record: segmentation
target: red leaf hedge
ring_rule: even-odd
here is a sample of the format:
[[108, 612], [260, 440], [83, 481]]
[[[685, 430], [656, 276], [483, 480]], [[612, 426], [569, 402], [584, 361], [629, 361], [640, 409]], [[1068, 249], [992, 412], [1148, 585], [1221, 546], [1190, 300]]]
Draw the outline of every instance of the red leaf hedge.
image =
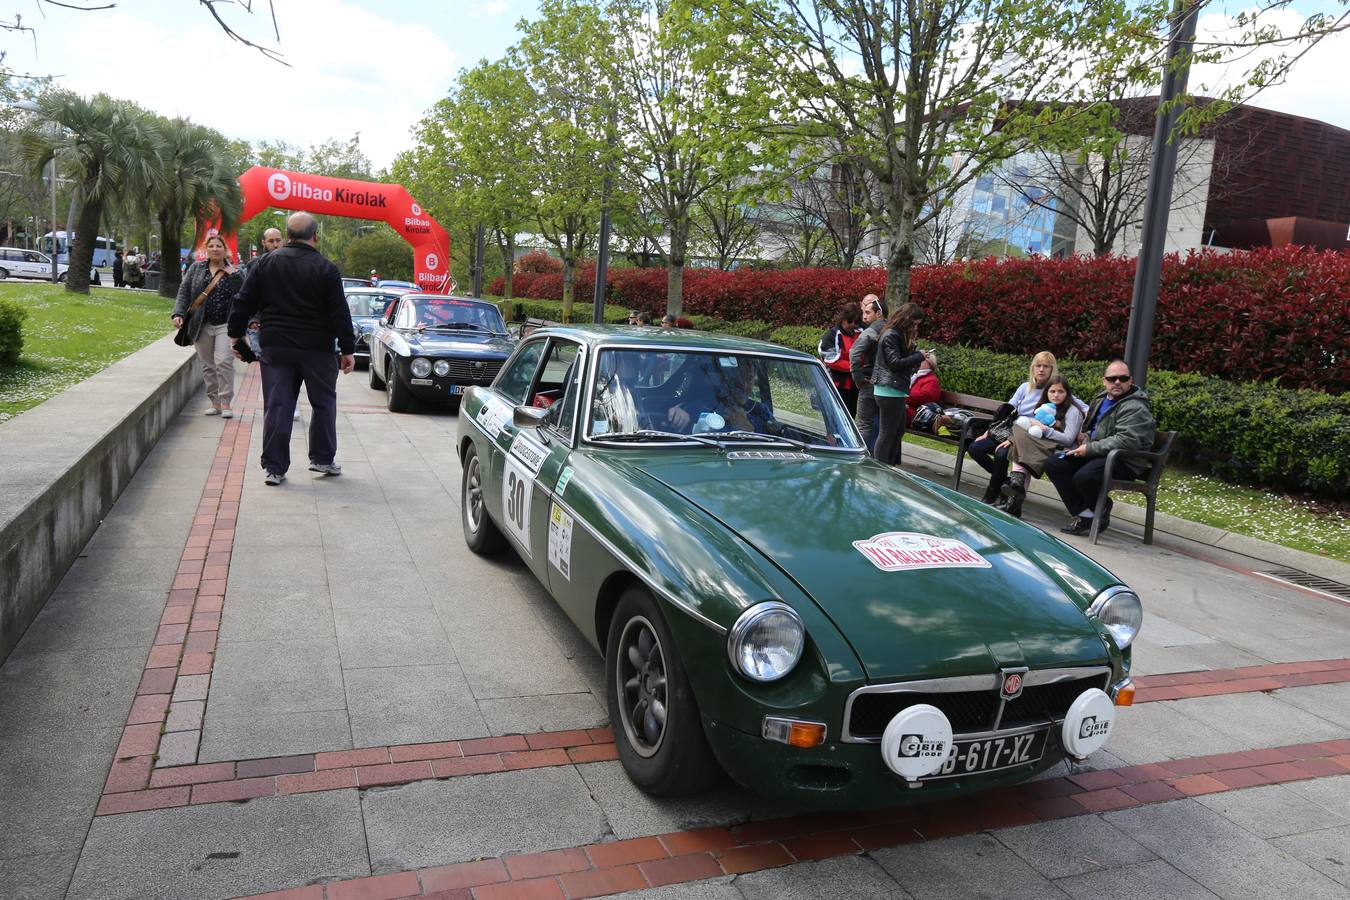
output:
[[[1284, 387], [1308, 387], [1342, 394], [1350, 385], [1350, 253], [1285, 248], [1226, 254], [1205, 252], [1166, 256], [1151, 359], [1157, 368], [1214, 375], [1236, 381], [1274, 381]], [[1136, 260], [1118, 257], [993, 259], [915, 268], [912, 277], [913, 298], [929, 313], [924, 336], [941, 343], [958, 343], [1026, 356], [1046, 348], [1066, 357], [1100, 360], [1123, 353]], [[735, 321], [761, 319], [776, 325], [804, 324], [825, 327], [843, 304], [885, 290], [883, 269], [845, 270], [817, 268], [786, 271], [736, 271], [685, 269], [683, 312]], [[666, 303], [666, 269], [610, 269], [606, 289], [611, 302], [664, 315]], [[514, 284], [516, 296], [561, 300], [562, 273], [520, 274]], [[593, 293], [594, 264], [577, 267], [574, 298], [588, 303]], [[500, 279], [489, 289], [500, 294]]]

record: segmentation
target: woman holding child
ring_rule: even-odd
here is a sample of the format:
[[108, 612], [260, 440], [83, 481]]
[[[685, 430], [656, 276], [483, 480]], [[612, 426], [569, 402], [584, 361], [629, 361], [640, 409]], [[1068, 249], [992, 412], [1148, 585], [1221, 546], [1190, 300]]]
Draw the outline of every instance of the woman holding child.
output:
[[1040, 394], [1040, 403], [1031, 415], [1020, 415], [1016, 421], [1009, 439], [1008, 458], [1012, 470], [1008, 480], [1001, 488], [1003, 499], [998, 505], [1010, 515], [1020, 518], [1028, 477], [1039, 478], [1050, 455], [1073, 447], [1084, 420], [1085, 409], [1073, 395], [1067, 377], [1055, 375], [1049, 378]]

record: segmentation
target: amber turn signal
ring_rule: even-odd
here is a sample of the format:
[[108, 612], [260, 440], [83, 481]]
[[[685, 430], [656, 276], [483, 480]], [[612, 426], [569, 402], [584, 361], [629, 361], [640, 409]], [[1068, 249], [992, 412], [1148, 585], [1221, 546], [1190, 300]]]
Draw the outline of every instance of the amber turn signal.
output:
[[1114, 687], [1112, 693], [1114, 704], [1119, 707], [1128, 707], [1133, 705], [1135, 694], [1135, 687], [1131, 679], [1126, 679]]
[[766, 716], [762, 724], [762, 736], [766, 739], [801, 748], [812, 748], [822, 744], [826, 736], [826, 725], [821, 723], [793, 720], [780, 717]]

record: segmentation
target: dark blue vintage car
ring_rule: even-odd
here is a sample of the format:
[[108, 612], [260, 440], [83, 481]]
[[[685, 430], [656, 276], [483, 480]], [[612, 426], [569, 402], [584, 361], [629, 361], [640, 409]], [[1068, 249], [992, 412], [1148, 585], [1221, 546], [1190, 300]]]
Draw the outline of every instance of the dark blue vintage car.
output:
[[369, 356], [369, 382], [372, 389], [385, 391], [389, 411], [409, 412], [415, 399], [456, 409], [467, 387], [490, 384], [516, 345], [499, 310], [494, 304], [479, 300], [452, 296], [405, 293], [393, 298], [367, 339]]

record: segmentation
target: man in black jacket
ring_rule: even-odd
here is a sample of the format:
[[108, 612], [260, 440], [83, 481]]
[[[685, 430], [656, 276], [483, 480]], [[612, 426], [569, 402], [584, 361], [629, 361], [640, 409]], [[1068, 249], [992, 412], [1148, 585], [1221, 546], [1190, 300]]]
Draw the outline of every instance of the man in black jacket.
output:
[[310, 470], [329, 477], [342, 474], [334, 459], [336, 451], [336, 383], [338, 372], [349, 373], [354, 369], [354, 331], [338, 268], [317, 251], [317, 222], [309, 213], [297, 212], [288, 217], [286, 229], [289, 244], [257, 259], [234, 302], [227, 329], [230, 338], [242, 338], [251, 320], [260, 321], [261, 369], [265, 408], [262, 457], [266, 485], [280, 485], [289, 467], [292, 414], [303, 382], [313, 411], [309, 433]]

